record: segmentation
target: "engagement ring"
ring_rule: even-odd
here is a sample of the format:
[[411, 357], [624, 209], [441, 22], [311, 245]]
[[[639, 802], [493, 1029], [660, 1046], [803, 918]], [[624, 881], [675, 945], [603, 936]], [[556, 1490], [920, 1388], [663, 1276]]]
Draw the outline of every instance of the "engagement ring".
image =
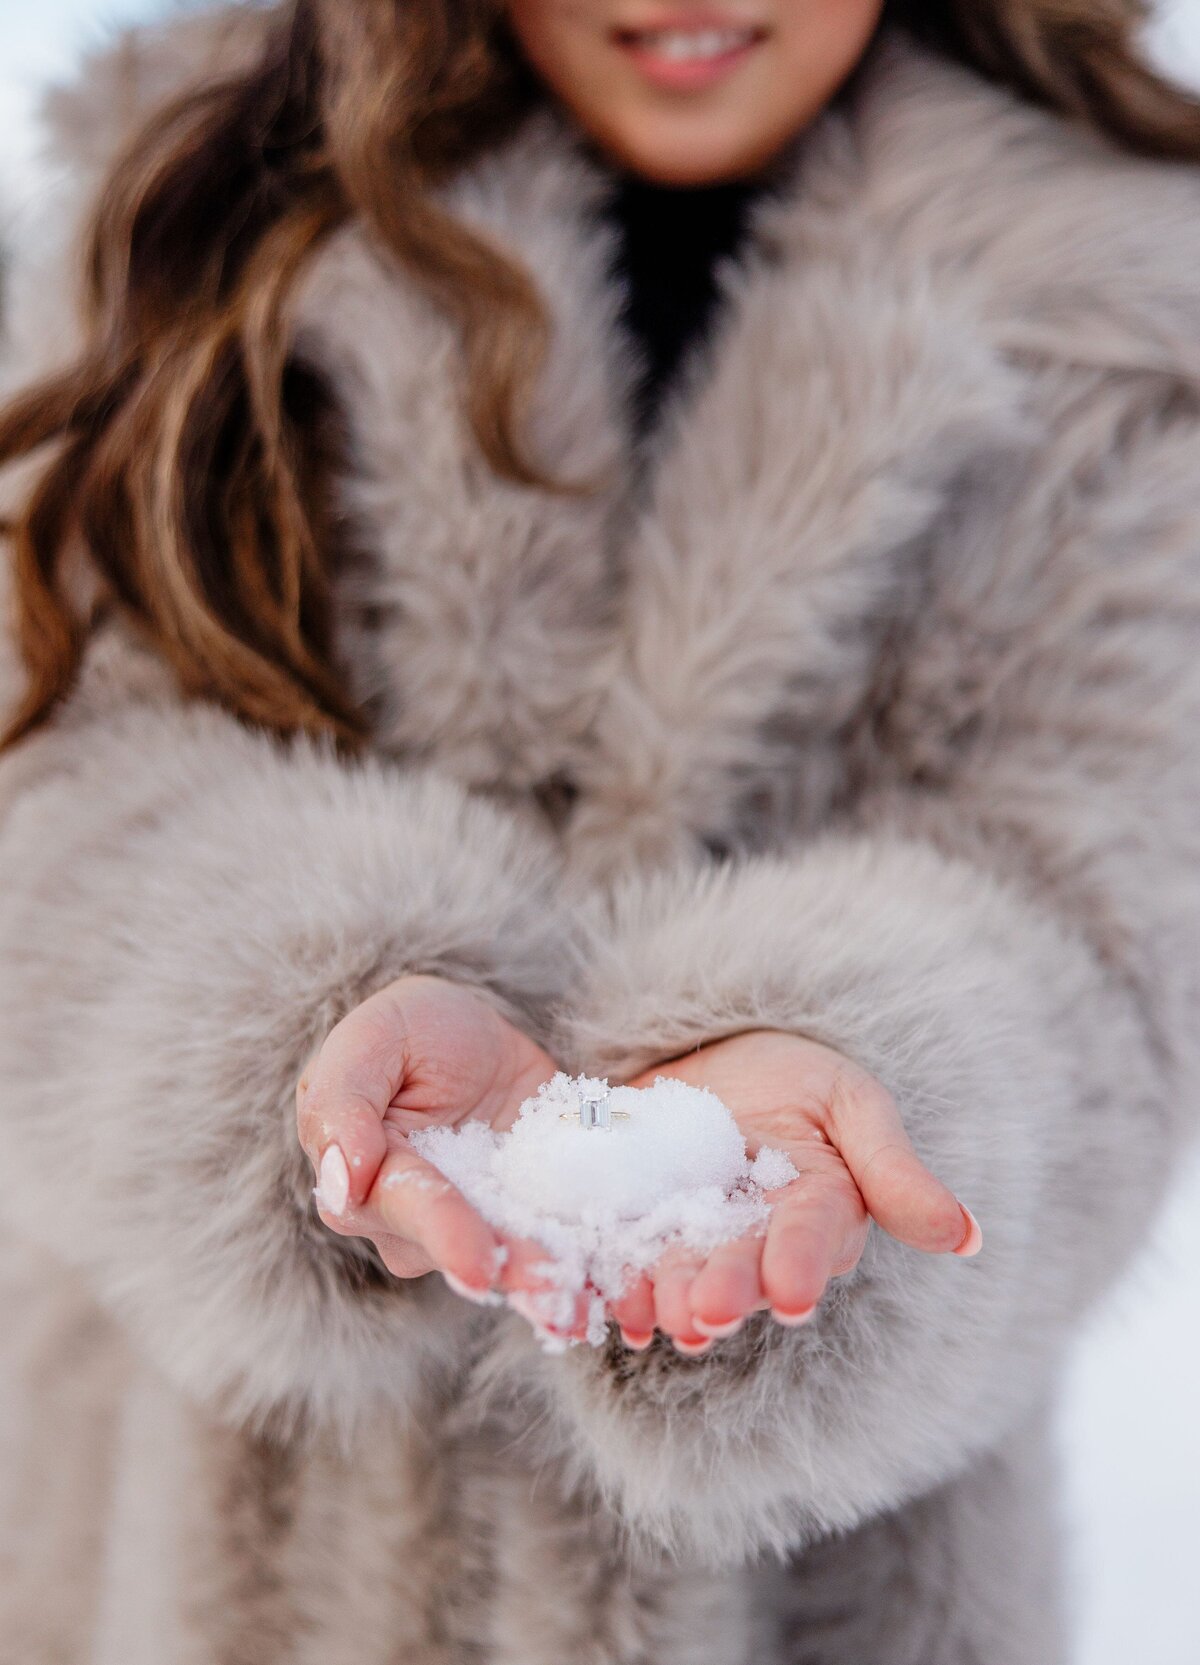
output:
[[610, 1109], [610, 1093], [606, 1091], [600, 1094], [581, 1094], [579, 1109], [574, 1112], [562, 1112], [559, 1119], [566, 1121], [578, 1121], [584, 1130], [610, 1130], [614, 1119], [629, 1119], [629, 1112]]

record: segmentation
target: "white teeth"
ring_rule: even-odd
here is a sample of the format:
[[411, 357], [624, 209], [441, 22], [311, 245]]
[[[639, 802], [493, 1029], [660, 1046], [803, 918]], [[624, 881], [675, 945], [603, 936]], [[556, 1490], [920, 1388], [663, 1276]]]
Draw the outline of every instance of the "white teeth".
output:
[[679, 30], [645, 31], [638, 38], [641, 44], [671, 62], [698, 61], [715, 58], [751, 43], [754, 37], [752, 29], [711, 29], [689, 32]]

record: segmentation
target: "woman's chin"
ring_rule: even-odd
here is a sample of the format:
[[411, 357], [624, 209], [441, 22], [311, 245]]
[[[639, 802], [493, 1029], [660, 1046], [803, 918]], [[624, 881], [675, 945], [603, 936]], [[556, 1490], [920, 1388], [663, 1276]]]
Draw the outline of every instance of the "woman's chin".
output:
[[678, 187], [698, 187], [749, 178], [760, 171], [781, 148], [780, 142], [753, 144], [723, 136], [713, 125], [706, 128], [699, 123], [665, 129], [661, 123], [621, 127], [609, 125], [593, 129], [592, 136], [601, 149], [619, 166], [655, 184]]

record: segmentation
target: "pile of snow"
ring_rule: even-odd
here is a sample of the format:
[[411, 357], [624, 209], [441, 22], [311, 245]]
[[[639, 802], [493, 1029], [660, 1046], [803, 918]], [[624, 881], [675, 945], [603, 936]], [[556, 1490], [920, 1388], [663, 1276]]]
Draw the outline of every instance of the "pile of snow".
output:
[[[765, 1224], [770, 1206], [768, 1194], [798, 1177], [786, 1154], [764, 1146], [752, 1160], [732, 1114], [713, 1092], [662, 1076], [650, 1088], [608, 1087], [606, 1080], [558, 1074], [522, 1105], [511, 1131], [499, 1134], [480, 1123], [425, 1129], [410, 1135], [414, 1149], [441, 1171], [494, 1228], [545, 1247], [547, 1292], [525, 1310], [547, 1346], [563, 1345], [551, 1330], [568, 1327], [580, 1295], [588, 1300], [588, 1342], [598, 1346], [603, 1339], [605, 1302], [617, 1299], [635, 1274], [653, 1266], [670, 1246], [683, 1245], [702, 1254]], [[612, 1127], [585, 1128], [579, 1116], [584, 1100], [603, 1097], [612, 1113]]]

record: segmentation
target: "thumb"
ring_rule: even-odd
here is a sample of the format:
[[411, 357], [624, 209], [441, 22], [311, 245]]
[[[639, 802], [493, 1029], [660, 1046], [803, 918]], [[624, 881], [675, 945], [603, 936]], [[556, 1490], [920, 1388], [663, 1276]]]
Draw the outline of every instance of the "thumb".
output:
[[976, 1219], [952, 1191], [927, 1169], [914, 1150], [893, 1097], [883, 1085], [863, 1070], [839, 1076], [829, 1104], [831, 1134], [859, 1189], [870, 1214], [883, 1229], [903, 1243], [927, 1253], [953, 1253], [966, 1258], [977, 1254], [982, 1246], [982, 1234]]
[[[386, 1059], [372, 1036], [370, 1017], [360, 1006], [333, 1029], [302, 1078], [297, 1093], [297, 1123], [300, 1140], [316, 1171], [322, 1204], [331, 1214], [340, 1215], [350, 1206], [361, 1206], [371, 1190], [389, 1148], [383, 1120], [392, 1097], [396, 1076], [403, 1077], [403, 1066], [394, 1053]], [[395, 1046], [402, 1054], [405, 1039], [400, 1031], [395, 1036]]]

